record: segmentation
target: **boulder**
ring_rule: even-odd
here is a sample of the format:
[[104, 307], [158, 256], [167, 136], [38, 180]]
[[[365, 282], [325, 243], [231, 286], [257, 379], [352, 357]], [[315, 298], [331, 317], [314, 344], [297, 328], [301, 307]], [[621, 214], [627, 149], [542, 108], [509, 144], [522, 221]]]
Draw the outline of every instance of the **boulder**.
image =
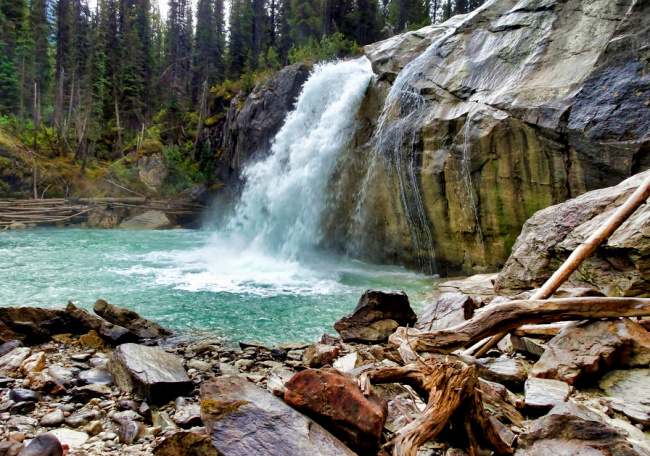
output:
[[[113, 346], [126, 343], [135, 342], [139, 340], [138, 336], [127, 329], [117, 325], [108, 322], [103, 319], [92, 314], [85, 309], [76, 306], [70, 301], [64, 311], [73, 319], [76, 320], [78, 325], [95, 331], [105, 340]], [[84, 334], [84, 332], [69, 331], [75, 334]]]
[[154, 456], [221, 456], [214, 447], [204, 427], [199, 430], [185, 430], [166, 434], [163, 440], [156, 443], [153, 449]]
[[571, 388], [567, 383], [556, 380], [531, 377], [525, 383], [525, 404], [532, 409], [540, 411], [547, 412], [555, 406], [561, 403], [566, 402], [571, 392]]
[[373, 393], [367, 396], [362, 393], [354, 376], [346, 375], [334, 369], [324, 369], [318, 370], [308, 369], [298, 373], [286, 384], [287, 388], [284, 399], [286, 403], [310, 416], [343, 441], [348, 444], [351, 448], [365, 452], [377, 448], [388, 412], [386, 403]]
[[599, 386], [608, 396], [612, 398], [610, 402], [612, 408], [624, 414], [633, 420], [646, 426], [650, 426], [650, 369], [632, 369], [628, 370], [618, 370], [607, 373], [599, 382]]
[[[513, 248], [511, 255], [497, 279], [496, 286], [500, 293], [515, 293], [522, 290], [541, 286], [568, 257], [576, 247], [590, 236], [631, 195], [650, 172], [643, 172], [632, 177], [615, 186], [589, 192], [563, 203], [540, 211], [527, 221]], [[649, 232], [650, 207], [643, 205], [593, 254], [585, 260], [571, 277], [568, 283], [574, 286], [595, 287], [609, 296], [632, 296], [645, 297], [650, 296], [650, 242]]]
[[356, 308], [352, 313], [338, 320], [333, 326], [345, 341], [371, 342], [370, 343], [386, 341], [391, 334], [400, 326], [413, 326], [417, 320], [417, 316], [411, 308], [407, 295], [403, 292], [392, 292], [388, 293], [379, 291], [368, 290], [362, 296]]
[[340, 352], [340, 347], [327, 345], [320, 343], [314, 343], [307, 348], [303, 354], [302, 361], [304, 365], [310, 368], [314, 368], [321, 367], [325, 365], [332, 365]]
[[118, 433], [119, 441], [124, 444], [131, 445], [136, 441], [142, 438], [148, 434], [146, 426], [142, 423], [137, 421], [128, 420], [124, 420], [121, 424], [119, 428]]
[[443, 293], [438, 299], [426, 305], [418, 317], [415, 327], [417, 329], [430, 332], [449, 328], [462, 323], [472, 318], [475, 309], [479, 307], [478, 303], [470, 296], [462, 293]]
[[[151, 153], [144, 155], [138, 160], [138, 171], [140, 180], [150, 189], [155, 192], [163, 182], [167, 174], [167, 169], [164, 162], [164, 158], [162, 152], [162, 145], [156, 141], [156, 146], [154, 146], [156, 151], [161, 150], [157, 153]], [[146, 141], [152, 143], [154, 140], [148, 140]]]
[[34, 438], [25, 448], [20, 454], [20, 456], [63, 456], [63, 448], [58, 438], [54, 435], [50, 433], [42, 434]]
[[640, 366], [647, 366], [650, 362], [650, 333], [638, 324], [627, 318], [616, 320], [574, 322], [566, 326], [549, 342], [548, 347], [544, 353], [533, 367], [532, 376], [561, 380], [573, 385], [585, 374], [592, 374], [606, 367], [617, 366], [631, 367]]
[[143, 318], [138, 314], [131, 310], [111, 304], [101, 299], [96, 301], [93, 307], [93, 311], [101, 317], [111, 323], [125, 328], [136, 334], [141, 339], [157, 338], [170, 335], [171, 331], [167, 330], [156, 323]]
[[626, 434], [608, 423], [598, 414], [584, 406], [572, 403], [564, 403], [554, 406], [549, 414], [534, 421], [529, 425], [528, 430], [519, 436], [518, 448], [514, 456], [539, 456], [543, 455], [568, 456], [581, 454], [597, 456], [636, 456], [643, 455], [648, 456], [649, 452], [635, 446], [626, 440]]
[[79, 343], [81, 347], [86, 348], [91, 348], [97, 350], [101, 350], [106, 348], [106, 342], [99, 336], [95, 330], [92, 330], [85, 334], [79, 337]]
[[49, 375], [48, 371], [47, 370], [40, 372], [33, 372], [29, 374], [23, 379], [22, 384], [23, 387], [49, 394], [60, 394], [65, 392], [66, 390], [65, 386], [56, 379]]
[[20, 371], [22, 375], [27, 375], [32, 372], [39, 372], [43, 370], [45, 366], [46, 362], [46, 358], [45, 353], [39, 352], [31, 355], [23, 361], [20, 367]]
[[353, 452], [318, 424], [301, 414], [279, 399], [244, 379], [237, 377], [220, 377], [201, 385], [201, 404], [202, 418], [214, 446], [219, 453], [245, 455], [262, 454], [271, 456], [309, 454], [315, 456], [354, 456]]
[[162, 404], [179, 396], [188, 394], [194, 387], [184, 368], [180, 359], [158, 348], [134, 344], [124, 344], [117, 347], [109, 363], [109, 369], [114, 383], [123, 390], [138, 394], [146, 399], [149, 403]]
[[0, 358], [0, 376], [2, 377], [13, 376], [19, 368], [23, 362], [29, 355], [31, 351], [28, 347], [17, 347], [12, 350]]
[[118, 229], [135, 230], [160, 230], [171, 229], [175, 227], [175, 224], [171, 222], [164, 212], [160, 211], [148, 211], [144, 213], [123, 221], [119, 225]]
[[506, 356], [502, 356], [498, 358], [482, 358], [478, 359], [476, 364], [479, 377], [494, 382], [500, 383], [512, 390], [519, 391], [523, 389], [525, 381], [528, 377], [530, 370], [529, 364], [525, 361], [519, 358], [511, 358]]

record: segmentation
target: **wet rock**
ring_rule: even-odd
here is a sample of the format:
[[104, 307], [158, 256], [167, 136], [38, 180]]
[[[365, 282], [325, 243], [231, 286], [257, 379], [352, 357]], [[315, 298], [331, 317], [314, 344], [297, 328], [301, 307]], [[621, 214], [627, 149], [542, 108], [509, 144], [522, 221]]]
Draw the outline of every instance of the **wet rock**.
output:
[[354, 377], [332, 369], [324, 369], [318, 370], [308, 369], [296, 374], [287, 384], [287, 391], [284, 396], [285, 402], [295, 408], [306, 413], [339, 438], [354, 448], [365, 451], [375, 448], [378, 444], [387, 415], [387, 404], [374, 393], [367, 397], [361, 392]]
[[280, 347], [275, 347], [277, 348], [273, 348], [270, 352], [271, 357], [274, 359], [279, 361], [283, 361], [287, 359], [287, 351], [284, 349]]
[[534, 366], [531, 374], [536, 377], [556, 379], [564, 381], [570, 384], [575, 384], [583, 375], [597, 372], [605, 367], [616, 366], [632, 367], [637, 366], [647, 366], [650, 362], [650, 333], [638, 324], [627, 318], [617, 320], [582, 322], [575, 322], [566, 326], [549, 343], [547, 349]]
[[158, 338], [170, 335], [172, 333], [158, 324], [142, 317], [134, 311], [108, 303], [107, 301], [101, 299], [96, 301], [93, 307], [94, 312], [109, 322], [127, 329], [133, 332], [139, 337], [143, 339]]
[[195, 426], [202, 426], [201, 415], [201, 410], [199, 404], [189, 404], [181, 407], [178, 407], [172, 419], [179, 427], [184, 428], [189, 428]]
[[77, 428], [86, 425], [98, 418], [98, 412], [85, 408], [81, 408], [75, 412], [70, 415], [65, 421], [70, 427]]
[[0, 442], [0, 456], [17, 456], [24, 448], [24, 444], [11, 439]]
[[203, 421], [216, 449], [223, 454], [309, 454], [315, 456], [334, 456], [343, 455], [350, 456], [354, 454], [337, 439], [313, 421], [293, 409], [276, 397], [239, 377], [220, 377], [201, 385], [201, 407]]
[[136, 421], [126, 420], [121, 423], [118, 433], [119, 439], [121, 443], [127, 444], [131, 444], [136, 441], [148, 434], [146, 426], [142, 423]]
[[65, 419], [63, 411], [59, 409], [54, 411], [47, 414], [42, 417], [40, 421], [40, 425], [46, 427], [55, 427], [60, 425]]
[[646, 426], [650, 426], [650, 369], [631, 369], [629, 370], [620, 370], [609, 372], [600, 380], [599, 385], [611, 399], [610, 403], [613, 409], [624, 414], [633, 420]]
[[169, 434], [161, 441], [156, 443], [153, 449], [154, 456], [219, 456], [219, 454], [212, 444], [210, 439], [204, 427], [199, 430], [194, 430], [180, 431]]
[[193, 389], [193, 385], [184, 368], [180, 359], [156, 347], [149, 347], [133, 344], [123, 344], [118, 347], [113, 354], [109, 365], [109, 369], [114, 382], [117, 386], [126, 391], [135, 393], [145, 398], [151, 403], [162, 404], [176, 397], [187, 394]]
[[24, 402], [22, 401], [31, 402], [39, 402], [43, 400], [43, 396], [37, 392], [27, 389], [19, 388], [15, 388], [9, 391], [9, 399], [15, 402]]
[[471, 296], [460, 293], [443, 293], [438, 299], [426, 305], [418, 317], [415, 328], [425, 331], [436, 331], [452, 327], [471, 319], [475, 309], [478, 308], [478, 304]]
[[[139, 341], [138, 336], [125, 328], [110, 323], [103, 319], [92, 314], [86, 310], [76, 306], [70, 301], [65, 310], [66, 314], [75, 320], [85, 328], [96, 331], [99, 336], [114, 346], [121, 344]], [[83, 332], [77, 332], [75, 333], [83, 334]]]
[[618, 456], [636, 456], [640, 454], [631, 443], [627, 441], [623, 433], [604, 421], [600, 415], [581, 405], [570, 403], [564, 403], [555, 406], [548, 415], [540, 418], [531, 423], [527, 431], [519, 436], [518, 447], [515, 456], [564, 455], [572, 455], [583, 454], [608, 456], [614, 454]]
[[85, 371], [80, 372], [78, 376], [79, 380], [85, 384], [109, 384], [112, 382], [110, 374], [107, 368], [93, 368], [92, 369]]
[[566, 383], [561, 381], [531, 377], [525, 382], [525, 402], [528, 407], [541, 411], [547, 411], [559, 404], [567, 400], [571, 392], [571, 387]]
[[63, 456], [63, 449], [61, 443], [58, 438], [54, 435], [47, 433], [38, 436], [31, 441], [20, 454], [20, 456]]
[[12, 350], [0, 358], [0, 376], [10, 376], [15, 373], [23, 362], [29, 355], [31, 351], [28, 347], [17, 347]]
[[171, 222], [164, 212], [160, 211], [148, 211], [144, 213], [123, 221], [122, 221], [118, 227], [119, 229], [134, 230], [163, 230], [175, 228], [175, 224]]
[[[98, 335], [96, 331], [92, 330], [87, 333], [88, 334], [83, 335], [79, 338], [79, 342], [81, 346], [85, 348], [102, 349], [106, 348], [106, 342]], [[89, 355], [86, 360], [90, 358]]]
[[364, 359], [356, 351], [339, 358], [334, 361], [333, 368], [345, 373], [348, 373], [362, 365]]
[[314, 343], [306, 349], [302, 357], [302, 363], [306, 366], [311, 368], [323, 366], [327, 364], [331, 365], [338, 356], [340, 352], [340, 348], [337, 346], [332, 346], [319, 343]]
[[500, 383], [514, 391], [518, 391], [522, 390], [530, 370], [529, 364], [521, 359], [504, 356], [497, 358], [482, 358], [477, 360], [478, 373], [481, 378], [494, 382]]
[[350, 314], [338, 320], [333, 326], [345, 341], [371, 342], [370, 343], [385, 341], [400, 326], [413, 325], [417, 318], [410, 305], [407, 295], [403, 292], [395, 292], [387, 293], [379, 291], [368, 290], [362, 296], [355, 310]]
[[23, 361], [20, 366], [20, 371], [23, 375], [27, 375], [32, 372], [39, 372], [43, 370], [45, 366], [46, 360], [45, 353], [39, 352], [31, 355]]

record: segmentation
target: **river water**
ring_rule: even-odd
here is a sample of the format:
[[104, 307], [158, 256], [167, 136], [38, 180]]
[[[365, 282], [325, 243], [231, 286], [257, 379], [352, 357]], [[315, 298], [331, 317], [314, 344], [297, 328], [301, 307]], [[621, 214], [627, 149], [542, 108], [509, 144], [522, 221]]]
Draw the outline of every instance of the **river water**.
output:
[[421, 306], [426, 292], [434, 287], [434, 279], [401, 268], [371, 265], [329, 254], [318, 249], [322, 240], [321, 217], [328, 209], [327, 185], [335, 168], [339, 151], [348, 144], [354, 134], [356, 113], [373, 75], [369, 61], [364, 57], [357, 60], [317, 65], [303, 87], [295, 107], [274, 139], [270, 151], [244, 169], [245, 186], [233, 211], [220, 226], [209, 226], [200, 231], [139, 231], [72, 229], [43, 229], [0, 233], [0, 305], [60, 306], [72, 301], [89, 309], [98, 298], [131, 309], [178, 332], [184, 337], [222, 337], [230, 341], [245, 340], [270, 344], [294, 341], [312, 342], [325, 332], [333, 333], [332, 324], [340, 317], [352, 311], [364, 290], [406, 290], [416, 310]]

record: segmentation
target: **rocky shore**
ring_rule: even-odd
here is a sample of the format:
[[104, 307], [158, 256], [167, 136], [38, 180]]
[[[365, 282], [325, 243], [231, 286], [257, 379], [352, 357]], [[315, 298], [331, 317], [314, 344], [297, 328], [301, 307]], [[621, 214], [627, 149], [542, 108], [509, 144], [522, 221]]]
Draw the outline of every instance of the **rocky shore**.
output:
[[[405, 293], [366, 292], [353, 313], [340, 319], [335, 326], [341, 337], [326, 335], [315, 344], [284, 344], [273, 347], [252, 343], [235, 346], [208, 340], [171, 346], [163, 341], [171, 333], [129, 310], [98, 300], [93, 308], [97, 316], [72, 304], [60, 309], [0, 308], [0, 335], [5, 342], [0, 348], [0, 434], [0, 455], [153, 455], [354, 454], [387, 454], [382, 447], [401, 427], [413, 422], [426, 406], [419, 390], [403, 383], [373, 384], [370, 394], [362, 392], [359, 380], [365, 371], [404, 365], [401, 354], [387, 340], [398, 326], [407, 324], [428, 331], [453, 327], [507, 298], [493, 298], [484, 276], [460, 282], [483, 294], [443, 293], [416, 316]], [[590, 450], [589, 454], [650, 455], [650, 379], [650, 336], [643, 320], [619, 319], [567, 323], [554, 335], [523, 328], [500, 343], [497, 349], [474, 361], [483, 405], [503, 440], [516, 455], [573, 454]], [[459, 439], [463, 431], [447, 425], [437, 438], [420, 448], [418, 455], [464, 455], [467, 447]], [[572, 288], [561, 293], [586, 293]], [[449, 289], [459, 285], [453, 282], [440, 288]]]

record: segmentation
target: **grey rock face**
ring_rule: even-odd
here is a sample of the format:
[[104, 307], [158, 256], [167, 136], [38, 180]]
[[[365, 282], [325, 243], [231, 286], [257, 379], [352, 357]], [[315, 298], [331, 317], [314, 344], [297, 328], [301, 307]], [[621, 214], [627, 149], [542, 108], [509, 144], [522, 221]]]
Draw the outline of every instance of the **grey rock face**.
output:
[[109, 369], [114, 383], [123, 390], [137, 393], [152, 403], [160, 404], [188, 393], [193, 389], [192, 383], [181, 363], [180, 359], [156, 347], [150, 347], [134, 344], [124, 344], [117, 347], [109, 364]]
[[159, 230], [170, 229], [175, 226], [162, 211], [149, 211], [131, 218], [120, 223], [118, 227], [120, 229], [135, 230]]
[[534, 377], [530, 377], [525, 384], [525, 402], [528, 407], [543, 411], [548, 411], [554, 406], [566, 401], [571, 392], [571, 387], [566, 383], [558, 380], [544, 379]]
[[296, 411], [279, 399], [251, 383], [239, 377], [220, 377], [201, 386], [202, 417], [216, 451], [225, 454], [263, 454], [271, 456], [307, 454], [315, 456], [353, 456], [353, 452], [315, 422]]
[[379, 291], [368, 290], [362, 296], [355, 310], [350, 314], [338, 320], [333, 326], [345, 341], [374, 342], [384, 341], [400, 326], [413, 325], [417, 318], [409, 303], [407, 295], [403, 292], [393, 292], [387, 293]]
[[92, 369], [85, 371], [80, 372], [78, 376], [79, 380], [86, 384], [111, 384], [111, 377], [109, 372], [107, 368], [92, 368]]
[[0, 358], [0, 376], [8, 376], [16, 372], [19, 368], [22, 363], [29, 355], [32, 351], [27, 347], [17, 347], [10, 351], [6, 354]]
[[611, 404], [612, 408], [624, 414], [633, 420], [647, 426], [650, 426], [650, 369], [633, 369], [629, 370], [621, 370], [609, 372], [603, 377], [599, 383], [600, 388], [603, 389], [608, 396], [612, 397]]
[[482, 358], [477, 360], [478, 373], [480, 377], [486, 380], [503, 384], [510, 389], [517, 391], [522, 389], [530, 371], [530, 366], [523, 360], [516, 358], [502, 357], [496, 358]]

